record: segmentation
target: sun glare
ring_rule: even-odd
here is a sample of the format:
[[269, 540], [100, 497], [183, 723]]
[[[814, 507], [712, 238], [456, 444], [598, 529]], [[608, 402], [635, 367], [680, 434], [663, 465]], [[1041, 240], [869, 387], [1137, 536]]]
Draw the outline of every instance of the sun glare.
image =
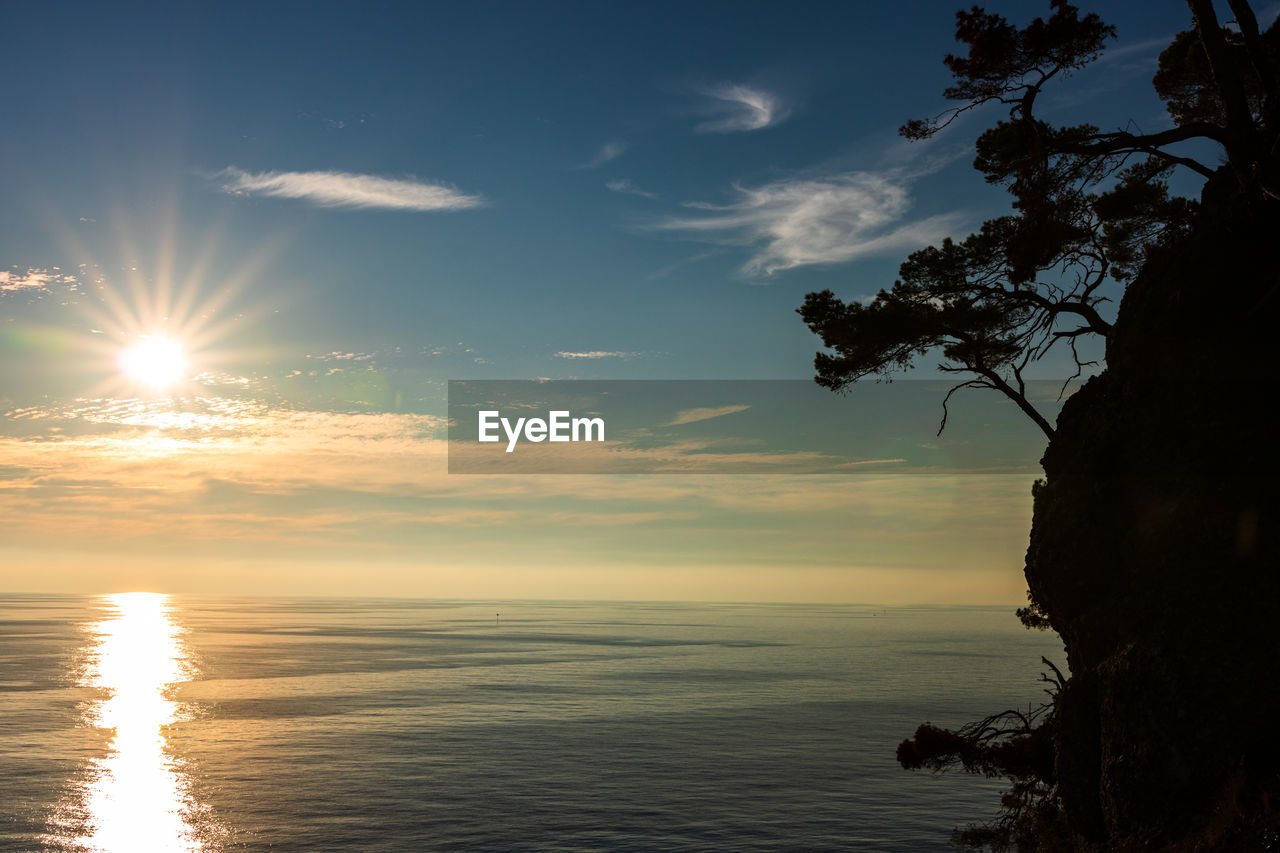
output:
[[172, 339], [155, 335], [120, 351], [118, 362], [119, 368], [126, 377], [155, 391], [162, 390], [174, 384], [183, 378], [183, 372], [187, 363], [181, 346]]
[[180, 628], [172, 617], [168, 595], [137, 592], [105, 596], [105, 619], [89, 626], [90, 658], [84, 682], [103, 693], [87, 710], [87, 723], [112, 732], [106, 755], [94, 760], [65, 810], [70, 823], [75, 815], [85, 820], [74, 849], [94, 853], [196, 853], [207, 848], [201, 840], [201, 805], [193, 798], [183, 766], [170, 752], [167, 728], [179, 720], [179, 703], [170, 696], [171, 688], [193, 676]]

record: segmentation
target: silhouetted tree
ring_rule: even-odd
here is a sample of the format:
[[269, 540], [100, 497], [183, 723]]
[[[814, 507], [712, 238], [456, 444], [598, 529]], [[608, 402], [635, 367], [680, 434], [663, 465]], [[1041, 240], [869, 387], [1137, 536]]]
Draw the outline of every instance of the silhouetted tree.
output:
[[[931, 119], [909, 121], [899, 131], [909, 139], [927, 139], [970, 110], [995, 103], [1008, 111], [977, 140], [976, 170], [1012, 194], [1012, 213], [986, 222], [975, 234], [913, 253], [900, 268], [899, 280], [866, 303], [844, 302], [829, 291], [808, 294], [799, 314], [829, 350], [815, 356], [816, 382], [837, 391], [865, 377], [889, 375], [934, 352], [942, 354], [941, 370], [969, 376], [952, 388], [983, 387], [999, 390], [1017, 403], [1050, 438], [1050, 455], [1062, 440], [1027, 398], [1023, 372], [1059, 344], [1071, 348], [1079, 375], [1086, 364], [1075, 345], [1091, 335], [1134, 354], [1138, 334], [1115, 334], [1101, 310], [1110, 283], [1122, 286], [1157, 258], [1166, 276], [1184, 236], [1198, 238], [1194, 270], [1213, 268], [1203, 257], [1205, 234], [1263, 234], [1280, 198], [1280, 23], [1262, 32], [1245, 0], [1228, 0], [1235, 26], [1223, 27], [1210, 0], [1188, 0], [1194, 28], [1177, 35], [1161, 56], [1153, 83], [1173, 122], [1172, 128], [1151, 133], [1083, 125], [1056, 127], [1035, 115], [1037, 99], [1050, 80], [1068, 76], [1099, 56], [1115, 29], [1061, 0], [1051, 0], [1049, 16], [1019, 28], [979, 7], [957, 13], [956, 36], [969, 50], [945, 60], [956, 81], [943, 94], [958, 105]], [[1079, 685], [1054, 670], [1049, 702], [1024, 712], [1007, 710], [953, 731], [926, 724], [899, 747], [898, 759], [906, 769], [961, 770], [1010, 780], [1000, 818], [956, 833], [961, 844], [999, 849], [1092, 849], [1140, 810], [1109, 802], [1110, 829], [1102, 824], [1099, 709], [1105, 707], [1111, 724], [1156, 740], [1180, 717], [1215, 720], [1212, 710], [1183, 706], [1159, 714], [1164, 730], [1150, 724], [1151, 710], [1136, 722], [1124, 716], [1131, 706], [1097, 693], [1108, 674], [1092, 671]], [[1123, 520], [1175, 517], [1150, 492], [1115, 491], [1097, 518], [1079, 514], [1103, 493], [1104, 483], [1087, 480], [1079, 498], [1060, 487], [1050, 508], [1041, 482], [1036, 489], [1036, 523], [1090, 563], [1107, 556], [1087, 537], [1108, 531], [1140, 554], [1150, 540], [1106, 527], [1109, 513]], [[1124, 587], [1084, 617], [1062, 609], [1107, 589], [1105, 582], [1047, 575], [1058, 568], [1039, 553], [1035, 582], [1054, 581], [1060, 605], [1052, 614], [1035, 599], [1018, 615], [1032, 627], [1060, 626], [1079, 616], [1067, 652], [1116, 666], [1106, 642], [1131, 651], [1121, 624], [1139, 593]], [[1201, 203], [1169, 195], [1168, 178], [1177, 169], [1186, 169], [1209, 182]], [[1077, 411], [1068, 450], [1089, 453], [1106, 430]], [[1239, 268], [1266, 277], [1268, 252], [1244, 240]], [[1143, 777], [1116, 758], [1115, 790], [1132, 791]], [[1221, 151], [1221, 166], [1193, 157], [1184, 142], [1210, 142]], [[1131, 821], [1128, 845], [1146, 844], [1164, 829]], [[1267, 817], [1243, 837], [1275, 840], [1280, 818]], [[1217, 546], [1207, 525], [1187, 541], [1211, 555]], [[1108, 741], [1110, 749], [1162, 755], [1148, 743]], [[1146, 638], [1153, 661], [1177, 631]], [[1230, 575], [1242, 596], [1259, 587], [1252, 575]], [[1233, 489], [1207, 475], [1191, 481], [1223, 495]], [[1202, 756], [1186, 734], [1170, 754]], [[1184, 339], [1157, 335], [1151, 347], [1184, 346]], [[1189, 501], [1185, 486], [1170, 472], [1176, 499]], [[1152, 614], [1176, 599], [1154, 594]], [[1075, 817], [1064, 807], [1068, 772]], [[1157, 573], [1170, 564], [1166, 553], [1147, 568]], [[1202, 670], [1173, 670], [1193, 684]], [[1221, 421], [1217, 410], [1207, 417], [1209, 435]], [[1163, 455], [1154, 468], [1163, 475], [1173, 466]], [[1248, 285], [1275, 296], [1266, 279]], [[1099, 398], [1122, 386], [1101, 384]], [[1186, 611], [1174, 608], [1173, 625]]]
[[1055, 800], [1055, 756], [1052, 722], [1053, 701], [1066, 683], [1062, 673], [1046, 657], [1041, 659], [1054, 675], [1042, 674], [1050, 701], [1023, 710], [1009, 709], [951, 731], [924, 722], [910, 739], [904, 740], [897, 749], [897, 761], [907, 770], [927, 769], [937, 773], [958, 767], [969, 773], [1010, 780], [1010, 787], [1002, 797], [1002, 812], [994, 821], [957, 830], [952, 840], [962, 846], [1000, 850], [1022, 847], [1033, 848], [1032, 838], [1061, 835], [1062, 814]]
[[1100, 312], [1106, 283], [1130, 280], [1153, 249], [1180, 239], [1195, 218], [1197, 203], [1168, 194], [1168, 177], [1180, 167], [1209, 178], [1215, 169], [1170, 147], [1198, 138], [1220, 144], [1241, 188], [1252, 195], [1276, 198], [1280, 183], [1273, 167], [1280, 95], [1275, 72], [1280, 63], [1280, 29], [1260, 34], [1252, 12], [1243, 0], [1230, 2], [1240, 31], [1223, 30], [1209, 0], [1189, 0], [1196, 29], [1180, 34], [1162, 54], [1154, 83], [1175, 125], [1170, 129], [1146, 135], [1126, 129], [1105, 131], [1088, 124], [1057, 128], [1034, 115], [1038, 96], [1052, 79], [1066, 77], [1099, 56], [1115, 28], [1061, 0], [1052, 0], [1049, 19], [1037, 18], [1022, 29], [979, 7], [957, 13], [956, 39], [969, 47], [967, 56], [947, 55], [945, 62], [957, 81], [943, 95], [961, 104], [934, 118], [908, 121], [899, 131], [906, 139], [929, 139], [965, 112], [993, 103], [1008, 107], [1008, 116], [978, 137], [975, 169], [1013, 195], [1013, 214], [987, 221], [977, 233], [913, 253], [901, 267], [899, 280], [866, 303], [841, 301], [829, 290], [808, 294], [798, 313], [831, 351], [815, 356], [816, 382], [837, 391], [869, 375], [886, 377], [934, 351], [942, 353], [941, 371], [971, 376], [951, 389], [987, 387], [1006, 394], [1051, 438], [1054, 428], [1027, 398], [1024, 371], [1060, 344], [1070, 347], [1078, 376], [1090, 362], [1081, 357], [1076, 342], [1091, 335], [1106, 339], [1112, 326]]

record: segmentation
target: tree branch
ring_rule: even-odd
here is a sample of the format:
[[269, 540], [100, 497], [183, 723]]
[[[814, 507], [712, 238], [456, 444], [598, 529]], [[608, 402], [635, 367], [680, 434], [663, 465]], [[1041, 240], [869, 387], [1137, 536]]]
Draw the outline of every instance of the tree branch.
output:
[[940, 436], [944, 430], [948, 419], [949, 413], [948, 404], [951, 397], [958, 389], [969, 387], [977, 387], [988, 388], [993, 387], [984, 381], [979, 379], [974, 379], [958, 384], [950, 389], [944, 397], [942, 402], [943, 414], [939, 428], [936, 434]]
[[1007, 383], [995, 372], [983, 367], [977, 367], [978, 371], [990, 381], [993, 386], [1014, 401], [1041, 429], [1051, 441], [1056, 432], [1053, 427], [1041, 413], [1021, 394]]

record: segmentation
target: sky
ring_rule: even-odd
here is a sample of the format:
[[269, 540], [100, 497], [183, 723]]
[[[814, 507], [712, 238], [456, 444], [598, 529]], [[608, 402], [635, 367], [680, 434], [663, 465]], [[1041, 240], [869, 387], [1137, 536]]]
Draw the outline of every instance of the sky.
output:
[[[456, 476], [445, 472], [445, 384], [452, 379], [809, 379], [818, 342], [794, 313], [809, 290], [863, 299], [892, 284], [897, 265], [911, 252], [1006, 212], [1009, 199], [971, 169], [973, 138], [998, 115], [978, 110], [929, 143], [906, 143], [895, 134], [902, 121], [943, 110], [944, 54], [953, 48], [954, 3], [863, 3], [17, 3], [0, 6], [9, 40], [0, 92], [8, 123], [0, 154], [0, 589], [405, 595], [477, 598], [583, 598], [971, 603], [1020, 602], [1033, 474], [1009, 476]], [[1160, 49], [1190, 18], [1179, 4], [1115, 4], [1101, 12], [1119, 36], [1102, 60], [1043, 97], [1046, 119], [1158, 130], [1169, 123], [1149, 84]], [[179, 381], [162, 388], [121, 367], [121, 352], [163, 337], [182, 349]], [[992, 5], [1018, 24], [1047, 11], [1047, 3]], [[1066, 364], [1050, 360], [1040, 375], [1065, 376]]]

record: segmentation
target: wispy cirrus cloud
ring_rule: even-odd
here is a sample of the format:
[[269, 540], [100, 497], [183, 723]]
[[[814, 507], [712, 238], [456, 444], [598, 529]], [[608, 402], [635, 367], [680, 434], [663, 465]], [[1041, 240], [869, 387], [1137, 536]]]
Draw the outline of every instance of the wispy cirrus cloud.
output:
[[679, 411], [675, 419], [664, 425], [669, 426], [675, 426], [708, 420], [743, 411], [749, 409], [750, 405], [729, 405], [720, 407], [705, 407]]
[[753, 188], [735, 183], [736, 200], [723, 206], [691, 201], [683, 205], [696, 213], [668, 217], [654, 226], [704, 242], [753, 247], [755, 252], [742, 268], [747, 275], [766, 275], [803, 266], [839, 263], [878, 253], [919, 247], [942, 238], [959, 226], [965, 216], [953, 212], [916, 221], [903, 221], [913, 204], [908, 188], [912, 175], [901, 170], [884, 173], [850, 172], [814, 178], [782, 179]]
[[328, 129], [335, 130], [340, 130], [367, 124], [367, 120], [370, 116], [366, 114], [350, 117], [337, 118], [326, 115], [318, 111], [299, 111], [297, 115], [299, 119], [316, 122]]
[[485, 204], [482, 196], [466, 194], [446, 185], [411, 179], [397, 179], [335, 171], [289, 172], [276, 171], [253, 173], [229, 166], [215, 176], [223, 182], [222, 189], [230, 194], [265, 196], [303, 200], [325, 207], [419, 211], [445, 211], [475, 208]]
[[1144, 57], [1150, 60], [1154, 61], [1162, 50], [1167, 47], [1173, 39], [1175, 34], [1169, 34], [1136, 42], [1127, 42], [1106, 49], [1097, 61], [1095, 65], [1102, 65], [1124, 60], [1131, 60], [1135, 57]]
[[559, 351], [554, 354], [554, 357], [563, 359], [578, 360], [587, 359], [585, 360], [615, 358], [623, 359], [636, 357], [639, 353], [620, 351]]
[[628, 144], [620, 140], [614, 140], [603, 145], [591, 159], [577, 167], [581, 169], [595, 169], [621, 156], [628, 148]]
[[623, 178], [606, 182], [605, 187], [614, 192], [633, 195], [649, 199], [658, 199], [658, 194], [638, 188], [629, 178]]
[[759, 88], [735, 84], [725, 84], [702, 89], [701, 93], [715, 100], [711, 108], [713, 117], [697, 125], [694, 130], [699, 133], [727, 133], [760, 130], [780, 123], [789, 115], [790, 110], [777, 95]]

